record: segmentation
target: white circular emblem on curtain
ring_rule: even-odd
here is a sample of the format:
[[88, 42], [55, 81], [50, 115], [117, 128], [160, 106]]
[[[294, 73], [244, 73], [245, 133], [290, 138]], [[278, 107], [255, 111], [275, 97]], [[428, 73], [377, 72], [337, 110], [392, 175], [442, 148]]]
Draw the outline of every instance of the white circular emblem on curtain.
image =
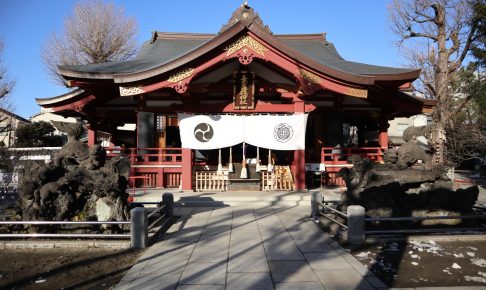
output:
[[197, 141], [198, 140], [200, 142], [207, 142], [211, 140], [214, 134], [214, 130], [213, 130], [212, 126], [206, 123], [201, 123], [197, 125], [194, 130], [194, 135]]
[[293, 130], [291, 126], [289, 124], [283, 123], [279, 123], [275, 128], [273, 134], [274, 132], [274, 138], [279, 142], [284, 143], [288, 141], [292, 138], [293, 134]]

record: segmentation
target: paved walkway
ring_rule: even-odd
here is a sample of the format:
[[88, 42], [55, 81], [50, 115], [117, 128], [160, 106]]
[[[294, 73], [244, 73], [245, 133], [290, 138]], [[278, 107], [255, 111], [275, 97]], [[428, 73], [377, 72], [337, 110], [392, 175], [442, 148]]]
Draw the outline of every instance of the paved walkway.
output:
[[116, 289], [269, 289], [379, 289], [387, 287], [338, 244], [331, 239], [312, 221], [306, 218], [309, 213], [309, 206], [278, 207], [244, 207], [195, 208], [176, 208], [176, 214], [183, 217], [175, 224], [153, 245], [149, 248], [138, 262], [117, 285]]

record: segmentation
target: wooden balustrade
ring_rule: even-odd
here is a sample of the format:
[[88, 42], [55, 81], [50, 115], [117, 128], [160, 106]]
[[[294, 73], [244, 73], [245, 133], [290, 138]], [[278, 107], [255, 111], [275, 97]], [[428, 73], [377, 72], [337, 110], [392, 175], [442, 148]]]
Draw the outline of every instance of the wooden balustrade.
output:
[[326, 186], [343, 186], [344, 182], [341, 178], [336, 176], [337, 172], [344, 167], [352, 167], [352, 164], [347, 163], [348, 158], [353, 155], [357, 155], [368, 158], [372, 161], [379, 163], [383, 162], [383, 155], [385, 148], [379, 147], [322, 147], [321, 152], [321, 163], [325, 165], [326, 171]]
[[274, 172], [267, 172], [263, 171], [261, 172], [262, 180], [262, 191], [279, 190], [293, 190], [294, 186], [293, 178], [292, 173], [289, 166], [275, 166]]
[[200, 192], [201, 191], [226, 191], [228, 182], [228, 174], [219, 174], [216, 172], [200, 171], [196, 171], [195, 174], [196, 187], [196, 191]]
[[181, 186], [182, 164], [182, 148], [105, 148], [108, 158], [119, 156], [125, 156], [129, 158], [131, 167], [130, 172], [130, 176], [148, 176], [147, 187], [166, 187], [177, 188]]
[[357, 155], [368, 158], [373, 161], [378, 162], [383, 162], [383, 153], [385, 148], [377, 147], [322, 147], [321, 152], [321, 163], [328, 164], [343, 164], [347, 162], [348, 157], [353, 155]]

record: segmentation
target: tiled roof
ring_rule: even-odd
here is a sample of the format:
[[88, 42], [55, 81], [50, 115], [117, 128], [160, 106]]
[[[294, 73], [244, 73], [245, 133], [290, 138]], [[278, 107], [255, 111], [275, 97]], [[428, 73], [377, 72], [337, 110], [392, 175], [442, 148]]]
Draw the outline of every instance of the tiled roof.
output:
[[[136, 58], [126, 61], [108, 63], [70, 66], [60, 66], [60, 68], [86, 73], [103, 74], [117, 74], [132, 73], [146, 70], [161, 66], [182, 56], [194, 50], [212, 39], [217, 35], [205, 34], [183, 34], [159, 33], [161, 36], [156, 39], [145, 42]], [[323, 35], [273, 35], [289, 47], [298, 52], [325, 66], [347, 73], [355, 75], [373, 75], [402, 73], [412, 71], [411, 69], [398, 68], [378, 66], [348, 61], [342, 58], [337, 51], [332, 43], [326, 41]]]

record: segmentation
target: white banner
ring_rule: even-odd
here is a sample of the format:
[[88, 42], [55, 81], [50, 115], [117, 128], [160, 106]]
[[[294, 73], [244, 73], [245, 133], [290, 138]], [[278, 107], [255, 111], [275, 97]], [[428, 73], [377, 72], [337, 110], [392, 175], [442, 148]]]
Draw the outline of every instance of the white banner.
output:
[[232, 146], [243, 142], [260, 147], [275, 150], [301, 150], [305, 149], [305, 137], [307, 118], [308, 114], [282, 115], [198, 115], [179, 113], [179, 126], [182, 145], [183, 148], [200, 149], [217, 149]]
[[293, 115], [252, 115], [244, 117], [244, 138], [247, 143], [255, 146], [275, 150], [298, 150], [305, 149], [305, 139], [307, 118], [308, 114], [297, 114]]
[[198, 115], [178, 113], [180, 134], [182, 146], [182, 148], [201, 149], [217, 149], [232, 146], [243, 142], [243, 119], [238, 116], [232, 115]]

